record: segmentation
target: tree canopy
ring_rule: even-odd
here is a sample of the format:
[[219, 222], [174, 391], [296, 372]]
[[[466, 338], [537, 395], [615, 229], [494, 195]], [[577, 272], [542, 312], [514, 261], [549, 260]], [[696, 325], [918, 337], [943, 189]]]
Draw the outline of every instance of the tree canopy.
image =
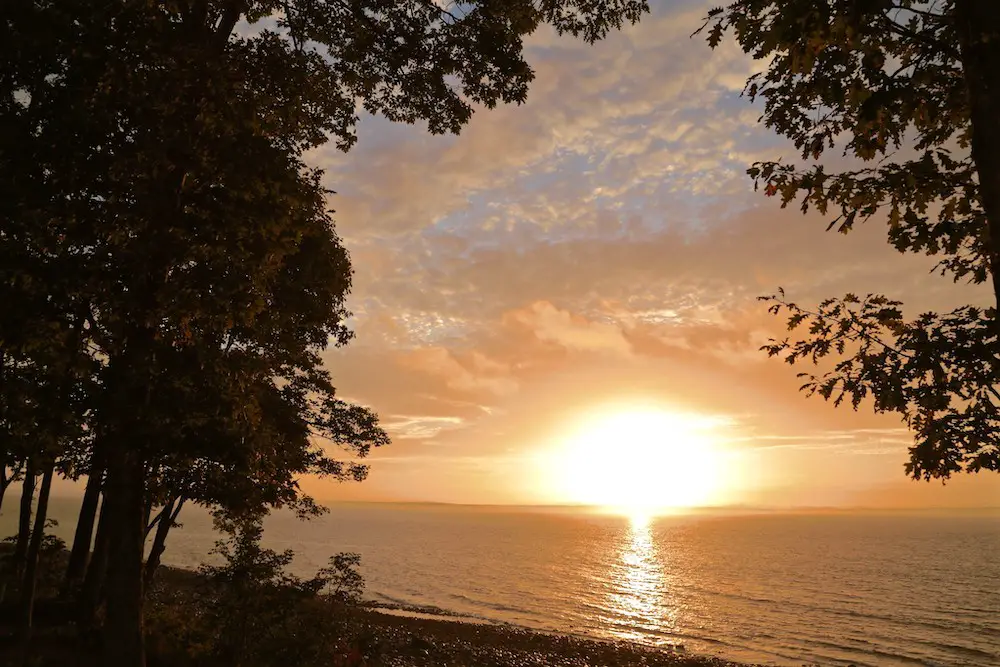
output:
[[[765, 70], [749, 79], [744, 94], [763, 103], [763, 124], [794, 142], [805, 165], [771, 161], [754, 164], [748, 172], [765, 195], [778, 198], [782, 207], [797, 204], [803, 212], [814, 210], [830, 217], [829, 228], [847, 234], [858, 224], [871, 220], [886, 224], [888, 242], [899, 251], [936, 256], [938, 273], [955, 281], [989, 284], [1000, 301], [1000, 90], [1000, 4], [990, 0], [740, 0], [711, 11], [702, 30], [713, 48], [731, 33], [746, 53], [768, 62]], [[857, 408], [869, 398], [877, 412], [898, 413], [915, 435], [906, 472], [916, 478], [945, 478], [960, 471], [1000, 470], [1000, 314], [996, 306], [966, 305], [945, 313], [929, 312], [906, 318], [901, 301], [876, 293], [828, 299], [813, 308], [800, 307], [781, 292], [769, 298], [771, 312], [787, 314], [788, 328], [805, 336], [772, 341], [764, 350], [789, 362], [831, 363], [828, 372], [802, 373], [805, 392]], [[832, 151], [842, 153], [856, 166], [829, 172], [822, 158]]]

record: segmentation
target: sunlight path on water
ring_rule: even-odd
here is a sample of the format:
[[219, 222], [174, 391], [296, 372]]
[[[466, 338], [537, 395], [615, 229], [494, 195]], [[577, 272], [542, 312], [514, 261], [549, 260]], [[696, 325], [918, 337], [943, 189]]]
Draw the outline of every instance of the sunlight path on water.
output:
[[644, 515], [634, 515], [630, 518], [628, 527], [620, 549], [618, 561], [612, 566], [611, 585], [607, 598], [608, 607], [616, 613], [617, 619], [609, 619], [614, 635], [624, 640], [637, 641], [648, 639], [648, 634], [673, 627], [675, 612], [665, 605], [664, 575], [661, 557], [653, 540], [651, 517]]

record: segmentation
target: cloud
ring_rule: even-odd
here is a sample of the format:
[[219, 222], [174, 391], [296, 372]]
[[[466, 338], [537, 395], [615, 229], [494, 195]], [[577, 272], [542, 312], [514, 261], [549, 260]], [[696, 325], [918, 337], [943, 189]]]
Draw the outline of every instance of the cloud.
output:
[[605, 352], [628, 356], [631, 352], [630, 344], [619, 327], [613, 324], [589, 321], [585, 318], [556, 308], [550, 303], [542, 301], [531, 304], [526, 308], [510, 312], [505, 315], [506, 322], [523, 326], [529, 329], [538, 340], [556, 344], [570, 350], [589, 352]]
[[895, 428], [860, 428], [849, 430], [821, 431], [809, 433], [783, 434], [752, 434], [730, 439], [734, 442], [746, 443], [758, 450], [774, 450], [787, 449], [810, 450], [857, 450], [863, 447], [871, 448], [872, 444], [891, 445], [890, 450], [898, 453], [901, 445], [907, 446], [912, 443], [912, 434], [905, 426]]
[[[538, 175], [549, 174], [556, 190], [584, 186], [589, 194], [578, 203], [594, 202], [598, 190], [620, 198], [670, 181], [675, 190], [706, 194], [742, 186], [743, 146], [755, 116], [735, 101], [735, 94], [755, 66], [732, 45], [712, 53], [703, 40], [688, 38], [706, 8], [662, 4], [640, 25], [610, 37], [595, 48], [542, 29], [527, 42], [528, 57], [537, 75], [526, 105], [480, 111], [459, 138], [433, 137], [390, 125], [379, 119], [364, 118], [358, 147], [347, 157], [325, 147], [311, 158], [327, 168], [340, 224], [350, 238], [379, 238], [424, 228], [470, 210], [472, 197], [505, 189], [515, 192], [532, 191]], [[540, 213], [539, 224], [571, 224], [575, 215], [563, 209], [546, 212], [542, 200], [528, 210]], [[577, 174], [573, 180], [564, 179], [568, 172]]]
[[458, 355], [442, 347], [429, 347], [411, 351], [404, 356], [403, 363], [412, 368], [444, 379], [446, 386], [463, 393], [487, 393], [502, 396], [517, 390], [517, 382], [503, 374], [505, 370], [501, 364], [490, 362], [480, 353], [467, 354], [464, 362], [459, 360]]
[[[823, 233], [827, 219], [783, 209], [753, 191], [744, 169], [755, 160], [797, 156], [797, 151], [758, 123], [759, 110], [738, 95], [747, 76], [761, 67], [728, 41], [713, 53], [700, 38], [688, 39], [711, 4], [702, 1], [658, 3], [645, 21], [592, 47], [541, 29], [527, 41], [528, 57], [537, 74], [525, 106], [481, 110], [459, 137], [430, 137], [423, 129], [363, 117], [358, 148], [345, 156], [326, 146], [309, 157], [326, 170], [338, 227], [356, 265], [355, 288], [350, 300], [357, 340], [325, 356], [342, 392], [375, 407], [394, 435], [391, 472], [376, 466], [363, 494], [420, 499], [523, 501], [539, 494], [513, 462], [540, 449], [585, 413], [609, 402], [655, 398], [676, 410], [743, 416], [732, 445], [760, 459], [760, 479], [779, 469], [799, 485], [838, 485], [858, 467], [865, 471], [859, 485], [899, 478], [908, 440], [893, 416], [841, 410], [797, 394], [796, 369], [766, 358], [758, 349], [768, 338], [786, 335], [782, 321], [769, 316], [756, 297], [783, 285], [794, 299], [806, 303], [846, 292], [884, 292], [903, 299], [914, 312], [985, 300], [988, 291], [931, 277], [932, 259], [898, 254], [885, 243], [885, 227], [873, 220], [847, 236]], [[462, 457], [480, 462], [467, 480], [469, 466], [445, 465]], [[422, 481], [436, 465], [435, 484]]]
[[461, 427], [464, 423], [463, 419], [459, 417], [392, 415], [382, 419], [382, 425], [394, 439], [427, 439], [439, 435], [442, 431]]

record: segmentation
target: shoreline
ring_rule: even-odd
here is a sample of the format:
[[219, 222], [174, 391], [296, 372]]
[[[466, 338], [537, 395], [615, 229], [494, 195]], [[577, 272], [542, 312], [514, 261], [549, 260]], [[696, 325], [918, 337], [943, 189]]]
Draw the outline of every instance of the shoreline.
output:
[[[403, 605], [366, 600], [346, 613], [355, 636], [360, 638], [362, 653], [371, 652], [379, 656], [366, 664], [370, 667], [761, 667], [689, 652], [681, 645], [658, 647], [620, 640], [594, 638], [568, 632], [538, 630], [509, 623], [452, 613], [429, 606]], [[163, 566], [158, 579], [161, 586], [184, 588], [197, 583], [201, 576], [198, 572], [174, 566]]]
[[365, 606], [355, 612], [370, 634], [379, 638], [383, 659], [376, 664], [388, 667], [437, 667], [465, 665], [483, 667], [751, 667], [745, 663], [738, 663], [711, 656], [688, 653], [683, 647], [653, 647], [621, 640], [608, 640], [584, 637], [570, 633], [541, 631], [506, 623], [498, 623], [485, 620], [444, 617], [428, 618], [403, 615]]

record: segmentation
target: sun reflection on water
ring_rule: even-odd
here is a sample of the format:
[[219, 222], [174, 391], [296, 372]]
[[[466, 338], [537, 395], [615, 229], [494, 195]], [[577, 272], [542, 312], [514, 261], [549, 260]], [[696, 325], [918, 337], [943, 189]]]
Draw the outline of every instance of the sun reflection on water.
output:
[[664, 578], [663, 567], [652, 535], [652, 522], [649, 516], [634, 515], [630, 518], [628, 530], [619, 553], [618, 561], [612, 568], [608, 605], [617, 618], [611, 624], [613, 634], [621, 639], [644, 642], [657, 642], [658, 636], [673, 625], [673, 613], [663, 604], [664, 594]]

